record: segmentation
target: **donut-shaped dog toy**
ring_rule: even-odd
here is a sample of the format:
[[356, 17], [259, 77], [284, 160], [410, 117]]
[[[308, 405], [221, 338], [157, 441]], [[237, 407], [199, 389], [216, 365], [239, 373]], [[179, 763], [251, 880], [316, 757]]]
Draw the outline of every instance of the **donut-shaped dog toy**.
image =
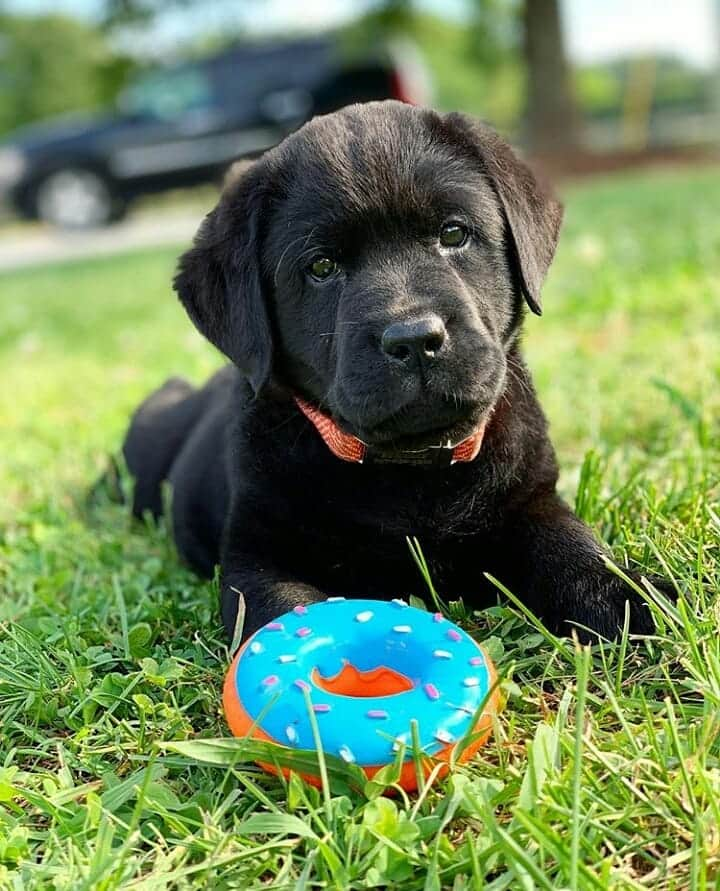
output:
[[[324, 752], [360, 766], [369, 778], [394, 759], [401, 744], [407, 745], [399, 783], [409, 792], [417, 787], [410, 722], [416, 720], [426, 776], [437, 761], [448, 761], [455, 742], [476, 733], [459, 758], [468, 760], [488, 738], [497, 703], [494, 668], [484, 651], [467, 633], [442, 616], [411, 607], [403, 601], [349, 600], [333, 597], [323, 602], [299, 606], [258, 630], [237, 652], [225, 680], [223, 699], [227, 721], [234, 736], [250, 736], [298, 749], [315, 749], [307, 692]], [[318, 777], [305, 777], [317, 785]]]

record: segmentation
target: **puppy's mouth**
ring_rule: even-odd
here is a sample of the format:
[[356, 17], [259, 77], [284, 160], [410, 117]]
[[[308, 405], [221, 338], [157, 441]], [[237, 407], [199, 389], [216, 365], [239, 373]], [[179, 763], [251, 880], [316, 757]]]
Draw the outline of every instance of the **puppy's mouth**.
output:
[[477, 431], [487, 414], [475, 406], [449, 403], [431, 411], [415, 408], [403, 408], [370, 427], [352, 423], [337, 414], [336, 420], [341, 429], [380, 451], [394, 452], [401, 451], [416, 451], [440, 447], [453, 447]]
[[487, 409], [474, 424], [466, 417], [441, 426], [424, 424], [418, 429], [408, 433], [406, 418], [402, 432], [380, 429], [389, 426], [395, 427], [397, 416], [387, 417], [365, 433], [365, 428], [339, 422], [343, 420], [334, 412], [332, 416], [298, 396], [294, 396], [295, 403], [305, 417], [312, 423], [330, 451], [337, 457], [348, 462], [363, 463], [368, 459], [388, 463], [430, 464], [443, 467], [459, 462], [471, 462], [477, 457], [482, 445], [486, 428], [492, 409]]

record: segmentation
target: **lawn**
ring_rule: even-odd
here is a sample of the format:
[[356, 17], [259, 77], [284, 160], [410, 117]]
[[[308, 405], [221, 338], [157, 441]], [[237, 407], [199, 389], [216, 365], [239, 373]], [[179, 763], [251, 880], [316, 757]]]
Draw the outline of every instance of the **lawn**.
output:
[[164, 529], [139, 528], [124, 508], [105, 501], [87, 509], [85, 491], [119, 443], [129, 412], [146, 391], [177, 371], [199, 382], [220, 360], [192, 330], [168, 287], [176, 251], [167, 249], [0, 276], [0, 487], [0, 889], [365, 888], [653, 888], [710, 888], [720, 881], [720, 442], [720, 175], [710, 169], [616, 176], [567, 190], [567, 224], [545, 296], [545, 316], [527, 320], [527, 351], [559, 450], [564, 495], [610, 545], [616, 564], [666, 574], [683, 594], [676, 605], [651, 602], [659, 624], [656, 636], [583, 651], [550, 636], [507, 601], [474, 616], [455, 603], [450, 612], [487, 645], [502, 674], [506, 705], [482, 754], [418, 796], [382, 797], [379, 783], [364, 786], [333, 764], [324, 791], [266, 776], [253, 766], [246, 749], [206, 742], [226, 734], [219, 704], [228, 656], [216, 612], [216, 591], [180, 567]]

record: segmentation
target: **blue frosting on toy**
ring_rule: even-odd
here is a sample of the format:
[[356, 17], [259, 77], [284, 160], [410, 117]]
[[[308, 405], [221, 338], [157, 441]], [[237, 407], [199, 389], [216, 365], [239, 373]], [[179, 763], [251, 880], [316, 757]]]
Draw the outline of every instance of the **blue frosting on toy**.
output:
[[[421, 749], [430, 755], [461, 738], [470, 728], [471, 719], [489, 691], [490, 675], [482, 650], [462, 629], [436, 614], [410, 607], [402, 601], [330, 599], [286, 614], [254, 633], [237, 662], [235, 677], [236, 692], [247, 713], [270, 737], [287, 746], [310, 749], [315, 747], [304, 689], [309, 693], [324, 750], [361, 765], [386, 764], [394, 758], [397, 741], [407, 742], [406, 760], [411, 757], [411, 719], [417, 719]], [[336, 676], [348, 662], [363, 673], [384, 665], [412, 681], [412, 689], [383, 696], [351, 696], [330, 692], [317, 683], [317, 674], [326, 679]]]

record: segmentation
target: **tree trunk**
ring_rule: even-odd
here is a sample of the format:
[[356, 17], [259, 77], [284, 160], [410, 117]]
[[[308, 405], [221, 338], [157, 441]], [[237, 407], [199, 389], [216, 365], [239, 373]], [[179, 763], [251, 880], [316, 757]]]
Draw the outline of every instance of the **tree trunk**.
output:
[[576, 148], [578, 141], [578, 117], [573, 94], [568, 62], [566, 57], [562, 30], [559, 0], [524, 0], [523, 20], [524, 26], [524, 47], [527, 76], [527, 114], [528, 140], [532, 151], [542, 154], [561, 154]]

